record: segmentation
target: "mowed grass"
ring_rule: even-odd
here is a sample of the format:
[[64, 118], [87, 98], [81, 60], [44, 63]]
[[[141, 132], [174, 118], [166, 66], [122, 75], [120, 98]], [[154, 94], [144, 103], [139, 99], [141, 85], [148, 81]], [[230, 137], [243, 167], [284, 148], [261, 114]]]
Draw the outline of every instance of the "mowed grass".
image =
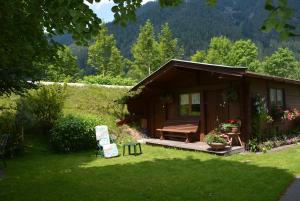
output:
[[5, 177], [0, 182], [0, 197], [2, 201], [52, 201], [57, 200], [76, 201], [80, 200], [91, 201], [103, 200], [108, 201], [151, 201], [155, 200], [162, 201], [177, 200], [192, 201], [196, 200], [209, 201], [277, 201], [288, 185], [300, 171], [300, 145], [296, 146], [287, 150], [275, 153], [238, 155], [227, 157], [221, 157], [202, 153], [148, 146], [143, 145], [144, 154], [137, 156], [122, 156], [110, 159], [96, 158], [93, 151], [81, 153], [65, 154], [57, 154], [33, 147], [23, 156], [8, 161], [8, 166], [5, 170]]

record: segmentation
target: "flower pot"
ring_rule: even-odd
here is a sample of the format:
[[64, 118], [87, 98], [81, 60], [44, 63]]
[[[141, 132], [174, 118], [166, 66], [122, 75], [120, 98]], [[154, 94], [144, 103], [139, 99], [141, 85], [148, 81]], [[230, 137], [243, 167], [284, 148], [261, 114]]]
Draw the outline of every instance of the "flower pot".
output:
[[231, 130], [232, 133], [238, 133], [239, 129], [238, 127], [232, 127]]
[[211, 147], [212, 150], [216, 151], [220, 151], [225, 150], [226, 145], [225, 145], [221, 143], [209, 143], [211, 144], [207, 144]]

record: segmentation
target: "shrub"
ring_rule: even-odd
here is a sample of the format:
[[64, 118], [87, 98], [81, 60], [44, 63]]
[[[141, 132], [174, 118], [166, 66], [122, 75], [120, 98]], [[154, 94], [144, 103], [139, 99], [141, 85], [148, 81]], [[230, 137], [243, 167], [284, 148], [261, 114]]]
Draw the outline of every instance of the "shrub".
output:
[[95, 147], [95, 126], [101, 124], [101, 119], [93, 117], [85, 117], [70, 115], [66, 116], [58, 119], [55, 123], [50, 133], [50, 142], [55, 151], [62, 152], [70, 152], [91, 149]]
[[36, 90], [31, 90], [17, 101], [17, 115], [18, 121], [22, 123], [26, 129], [30, 129], [35, 128], [44, 133], [48, 133], [52, 127], [55, 121], [59, 118], [62, 113], [63, 105], [65, 98], [65, 87], [58, 85], [51, 85], [49, 86], [42, 86]]
[[136, 84], [136, 80], [134, 80], [130, 78], [126, 78], [119, 76], [113, 76], [105, 75], [107, 76], [101, 75], [98, 75], [94, 76], [86, 76], [83, 78], [83, 82], [85, 83], [92, 84], [112, 85], [119, 85], [128, 86], [132, 86]]
[[15, 111], [12, 111], [8, 110], [6, 111], [2, 111], [0, 114], [0, 135], [8, 134], [9, 135], [9, 139], [6, 147], [6, 151], [7, 155], [12, 156], [23, 151], [23, 135], [22, 130], [20, 126], [16, 120], [16, 116]]

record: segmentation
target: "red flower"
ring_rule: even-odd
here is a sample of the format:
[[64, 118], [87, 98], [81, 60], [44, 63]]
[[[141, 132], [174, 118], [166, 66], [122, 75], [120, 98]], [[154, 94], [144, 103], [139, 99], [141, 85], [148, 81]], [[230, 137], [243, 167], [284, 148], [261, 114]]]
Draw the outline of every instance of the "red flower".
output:
[[237, 120], [233, 119], [229, 119], [228, 122], [229, 123], [234, 124], [238, 123]]

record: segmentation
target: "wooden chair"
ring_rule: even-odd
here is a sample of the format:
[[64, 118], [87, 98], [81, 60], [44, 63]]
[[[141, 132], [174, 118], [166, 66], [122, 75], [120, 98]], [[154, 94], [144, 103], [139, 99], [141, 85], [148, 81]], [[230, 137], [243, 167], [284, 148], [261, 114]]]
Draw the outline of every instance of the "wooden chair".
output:
[[10, 135], [8, 135], [4, 134], [6, 135], [1, 135], [0, 138], [0, 157], [3, 163], [4, 167], [8, 167], [7, 166], [5, 159], [5, 148], [6, 148], [9, 136]]

